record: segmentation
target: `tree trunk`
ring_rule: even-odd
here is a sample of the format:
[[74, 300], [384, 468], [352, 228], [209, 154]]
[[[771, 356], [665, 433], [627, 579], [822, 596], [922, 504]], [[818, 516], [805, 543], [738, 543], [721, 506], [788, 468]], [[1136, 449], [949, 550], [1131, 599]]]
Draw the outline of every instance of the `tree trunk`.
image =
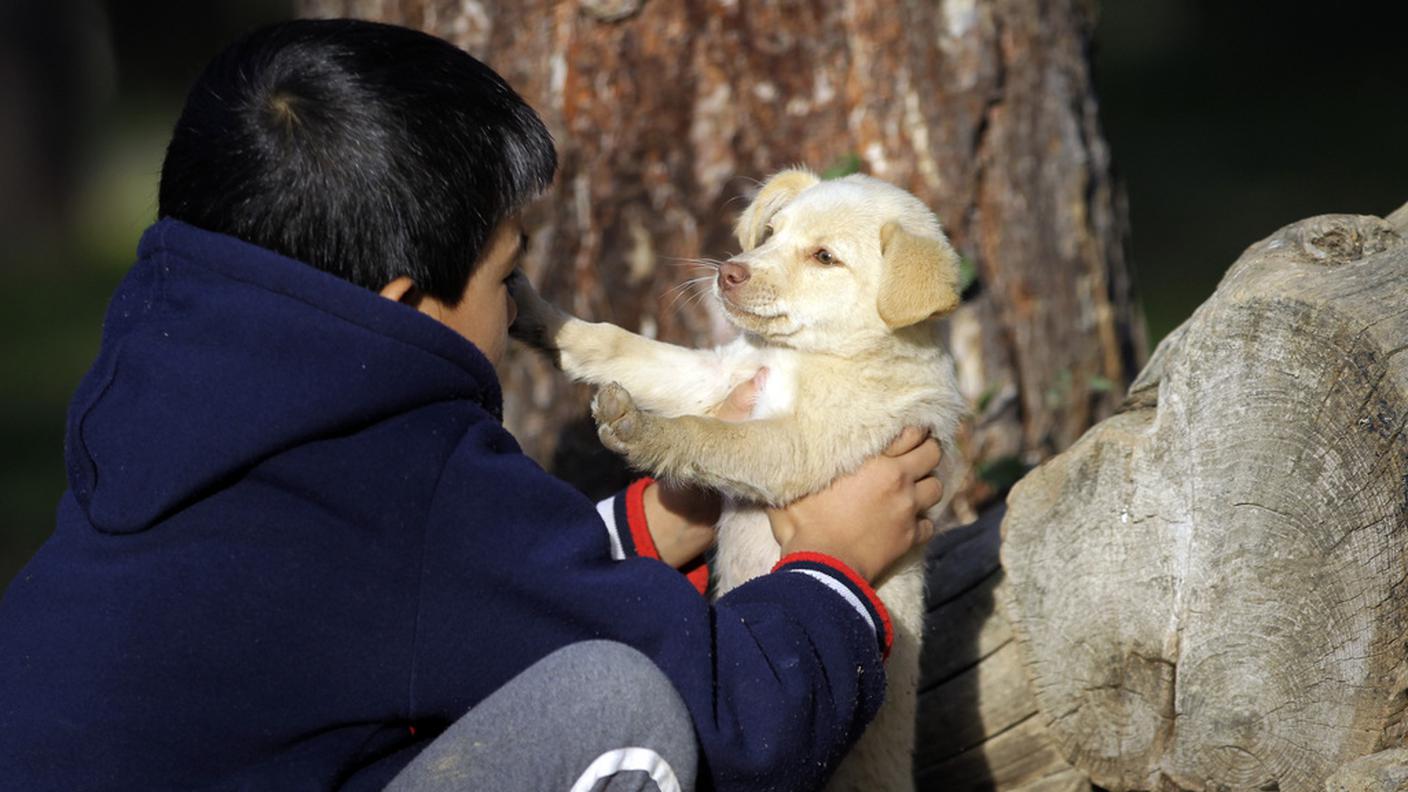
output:
[[1002, 556], [1006, 590], [1001, 594], [1022, 661], [1032, 679], [1039, 720], [1064, 758], [1108, 790], [1320, 790], [1337, 770], [1337, 788], [1362, 789], [1387, 766], [1402, 769], [1402, 751], [1356, 763], [1368, 754], [1405, 746], [1405, 705], [1408, 701], [1408, 437], [1408, 243], [1408, 211], [1399, 211], [1391, 223], [1372, 217], [1326, 215], [1289, 226], [1248, 249], [1207, 302], [1160, 346], [1119, 412], [1023, 480], [1009, 496]]
[[[687, 345], [715, 344], [729, 333], [712, 308], [678, 287], [692, 272], [684, 263], [704, 256], [721, 259], [738, 250], [729, 230], [748, 190], [772, 172], [799, 162], [820, 170], [858, 168], [912, 190], [934, 208], [978, 278], [949, 324], [962, 387], [978, 417], [964, 447], [977, 473], [959, 504], [966, 515], [1022, 470], [1073, 442], [1092, 422], [1111, 413], [1144, 348], [1122, 252], [1122, 219], [1111, 191], [1107, 151], [1099, 133], [1086, 53], [1092, 20], [1083, 0], [1031, 3], [1020, 0], [848, 0], [465, 0], [303, 0], [305, 14], [358, 16], [422, 28], [456, 42], [495, 67], [539, 110], [557, 140], [563, 165], [552, 193], [527, 218], [535, 236], [525, 267], [547, 297], [579, 314]], [[585, 489], [597, 493], [619, 484], [585, 417], [586, 389], [567, 384], [535, 356], [518, 351], [504, 365], [508, 423], [530, 453]]]

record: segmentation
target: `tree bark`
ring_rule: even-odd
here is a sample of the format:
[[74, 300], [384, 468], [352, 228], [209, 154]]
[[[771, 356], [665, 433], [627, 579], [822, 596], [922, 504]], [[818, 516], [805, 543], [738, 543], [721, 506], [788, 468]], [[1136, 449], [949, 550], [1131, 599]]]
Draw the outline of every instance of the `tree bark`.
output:
[[[1297, 223], [1252, 246], [1228, 272], [1214, 296], [1162, 343], [1119, 411], [1019, 483], [1008, 499], [1002, 560], [1007, 580], [1001, 596], [1048, 735], [1066, 760], [1108, 790], [1320, 790], [1332, 773], [1369, 754], [1405, 745], [1408, 662], [1404, 642], [1408, 629], [1408, 356], [1408, 245], [1404, 238], [1407, 211], [1390, 221], [1335, 214]], [[1342, 770], [1340, 780], [1368, 777], [1363, 763]], [[1401, 752], [1375, 761], [1401, 761]]]
[[[729, 232], [744, 195], [762, 178], [790, 164], [860, 169], [908, 188], [933, 207], [976, 273], [976, 282], [949, 324], [962, 387], [977, 414], [965, 450], [977, 473], [958, 504], [968, 517], [1020, 471], [1073, 442], [1093, 421], [1110, 414], [1143, 352], [1143, 339], [1122, 251], [1122, 227], [1099, 130], [1086, 53], [1092, 21], [1086, 1], [1061, 0], [1038, 4], [1014, 0], [847, 0], [464, 0], [303, 0], [307, 14], [358, 16], [422, 28], [456, 42], [495, 67], [539, 110], [558, 142], [562, 165], [554, 190], [528, 217], [535, 238], [525, 268], [547, 297], [579, 314], [687, 345], [715, 344], [730, 333], [718, 315], [679, 284], [696, 271], [680, 264], [704, 257], [722, 259], [738, 249]], [[598, 493], [620, 484], [585, 417], [586, 391], [563, 382], [544, 362], [520, 350], [504, 365], [508, 423], [530, 453], [585, 489]]]

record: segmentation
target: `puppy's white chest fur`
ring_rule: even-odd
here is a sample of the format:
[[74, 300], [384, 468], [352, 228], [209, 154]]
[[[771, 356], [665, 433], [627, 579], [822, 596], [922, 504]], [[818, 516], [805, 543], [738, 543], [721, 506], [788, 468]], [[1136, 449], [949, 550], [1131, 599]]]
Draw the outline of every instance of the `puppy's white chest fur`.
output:
[[750, 419], [764, 419], [784, 416], [793, 413], [796, 407], [799, 382], [798, 373], [801, 362], [797, 353], [791, 350], [774, 348], [758, 349], [741, 340], [735, 343], [746, 344], [754, 353], [752, 358], [758, 368], [766, 368], [767, 372], [757, 393]]

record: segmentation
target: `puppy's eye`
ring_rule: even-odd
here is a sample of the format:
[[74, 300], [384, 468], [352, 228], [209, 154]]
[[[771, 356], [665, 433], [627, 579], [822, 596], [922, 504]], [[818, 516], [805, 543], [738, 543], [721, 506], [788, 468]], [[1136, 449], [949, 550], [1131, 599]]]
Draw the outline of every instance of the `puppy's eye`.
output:
[[824, 248], [821, 248], [813, 253], [813, 258], [825, 266], [832, 266], [840, 262], [831, 252]]
[[759, 239], [759, 244], [774, 235], [774, 227], [770, 223], [765, 226]]

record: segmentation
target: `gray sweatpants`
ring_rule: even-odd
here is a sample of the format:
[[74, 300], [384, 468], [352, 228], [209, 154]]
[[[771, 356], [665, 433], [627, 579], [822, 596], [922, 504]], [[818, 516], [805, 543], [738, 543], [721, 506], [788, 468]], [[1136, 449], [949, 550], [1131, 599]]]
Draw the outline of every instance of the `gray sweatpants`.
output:
[[687, 710], [670, 682], [650, 659], [635, 650], [615, 642], [591, 641], [565, 647], [526, 669], [453, 724], [392, 780], [385, 792], [467, 792], [475, 789], [508, 792], [686, 792], [694, 786], [697, 756], [695, 736]]

